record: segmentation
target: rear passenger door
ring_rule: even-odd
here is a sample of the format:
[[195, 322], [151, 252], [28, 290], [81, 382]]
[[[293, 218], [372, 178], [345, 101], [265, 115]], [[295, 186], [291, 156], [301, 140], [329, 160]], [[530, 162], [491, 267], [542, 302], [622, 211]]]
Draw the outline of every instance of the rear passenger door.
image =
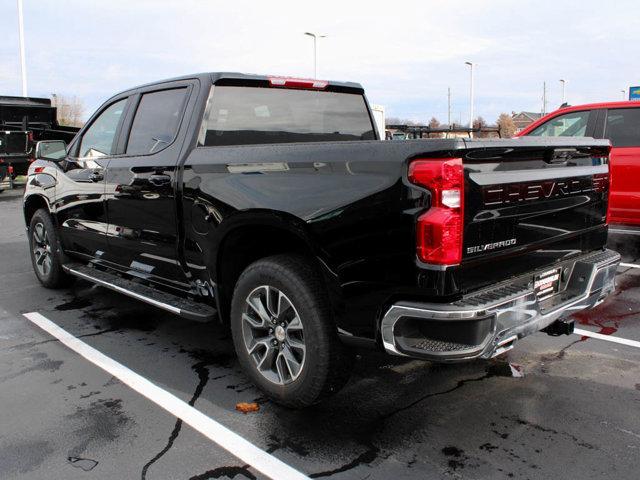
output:
[[178, 225], [176, 203], [176, 180], [177, 168], [182, 155], [187, 123], [185, 115], [189, 101], [195, 97], [196, 83], [192, 81], [171, 83], [140, 90], [132, 98], [132, 105], [121, 136], [123, 155], [110, 163], [106, 172], [108, 228], [108, 245], [107, 260], [129, 274], [184, 290], [188, 290], [188, 281], [178, 259]]
[[610, 193], [610, 222], [626, 224], [640, 225], [640, 108], [636, 107], [607, 110], [604, 126], [604, 138], [610, 139], [613, 146], [610, 157], [611, 182]]

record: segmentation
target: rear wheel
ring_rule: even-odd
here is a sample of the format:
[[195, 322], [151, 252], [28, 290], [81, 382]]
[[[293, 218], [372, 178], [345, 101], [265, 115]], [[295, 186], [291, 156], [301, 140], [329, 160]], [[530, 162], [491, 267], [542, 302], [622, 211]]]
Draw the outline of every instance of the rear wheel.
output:
[[313, 404], [341, 388], [347, 382], [350, 364], [343, 346], [338, 339], [330, 305], [320, 277], [308, 260], [300, 256], [279, 255], [260, 260], [250, 265], [242, 274], [237, 283], [232, 301], [231, 326], [235, 348], [241, 365], [256, 385], [275, 401], [286, 406], [298, 408]]
[[50, 216], [45, 209], [40, 209], [35, 212], [31, 219], [29, 229], [29, 240], [32, 264], [36, 275], [40, 282], [47, 288], [58, 288], [66, 286], [70, 283], [71, 279], [62, 269], [62, 253], [59, 244], [57, 234]]

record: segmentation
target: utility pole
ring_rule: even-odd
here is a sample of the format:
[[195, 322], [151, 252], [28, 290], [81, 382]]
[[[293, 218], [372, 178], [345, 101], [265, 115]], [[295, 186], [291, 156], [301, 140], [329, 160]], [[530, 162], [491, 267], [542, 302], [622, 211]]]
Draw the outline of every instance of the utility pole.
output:
[[562, 89], [561, 100], [561, 104], [562, 106], [565, 102], [565, 86], [566, 82], [564, 79], [560, 79], [559, 82], [561, 83]]
[[448, 87], [448, 95], [447, 93], [448, 99], [448, 125], [450, 129], [451, 127], [451, 89], [452, 88]]
[[23, 4], [22, 0], [17, 0], [18, 17], [19, 39], [20, 64], [21, 66], [22, 94], [23, 97], [27, 97], [27, 89], [26, 66], [25, 56], [24, 37], [23, 14]]
[[547, 81], [543, 82], [543, 86], [542, 105], [542, 116], [546, 115], [547, 98], [546, 97], [546, 82]]
[[313, 37], [314, 53], [314, 79], [318, 78], [319, 46], [319, 38], [326, 38], [327, 35], [324, 35], [312, 32], [305, 32], [305, 35]]
[[[470, 110], [469, 127], [472, 131], [473, 128], [474, 112], [474, 64], [469, 61], [464, 63], [470, 67]], [[470, 137], [473, 138], [473, 132], [470, 132]]]

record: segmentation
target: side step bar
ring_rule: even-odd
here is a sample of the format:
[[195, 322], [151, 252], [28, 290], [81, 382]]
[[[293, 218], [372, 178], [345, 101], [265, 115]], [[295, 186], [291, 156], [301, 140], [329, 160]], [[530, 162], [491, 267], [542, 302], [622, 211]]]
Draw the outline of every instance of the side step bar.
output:
[[213, 320], [217, 312], [214, 307], [184, 298], [123, 278], [111, 273], [77, 263], [62, 264], [63, 269], [69, 274], [97, 284], [170, 312], [191, 320], [202, 322]]

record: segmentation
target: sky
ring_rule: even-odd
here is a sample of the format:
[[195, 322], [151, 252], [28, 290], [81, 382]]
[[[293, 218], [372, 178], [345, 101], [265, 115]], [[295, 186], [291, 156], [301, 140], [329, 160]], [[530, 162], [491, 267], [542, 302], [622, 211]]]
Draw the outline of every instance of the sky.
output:
[[[320, 41], [319, 78], [361, 82], [371, 103], [383, 105], [387, 115], [424, 123], [434, 116], [444, 123], [447, 119], [447, 87], [452, 91], [452, 121], [467, 123], [469, 118], [469, 68], [464, 61], [475, 62], [475, 114], [492, 123], [501, 112], [541, 111], [543, 82], [547, 82], [548, 112], [561, 104], [561, 78], [566, 80], [566, 100], [571, 104], [623, 99], [621, 90], [640, 83], [640, 18], [637, 1], [478, 1], [314, 1], [120, 0], [98, 1], [76, 0], [23, 0], [27, 80], [29, 96], [75, 95], [85, 103], [87, 118], [101, 103], [119, 91], [151, 81], [204, 71], [227, 71], [307, 77], [313, 77], [313, 40], [303, 32], [316, 31], [328, 36]], [[16, 0], [0, 0], [0, 95], [21, 95]]]

